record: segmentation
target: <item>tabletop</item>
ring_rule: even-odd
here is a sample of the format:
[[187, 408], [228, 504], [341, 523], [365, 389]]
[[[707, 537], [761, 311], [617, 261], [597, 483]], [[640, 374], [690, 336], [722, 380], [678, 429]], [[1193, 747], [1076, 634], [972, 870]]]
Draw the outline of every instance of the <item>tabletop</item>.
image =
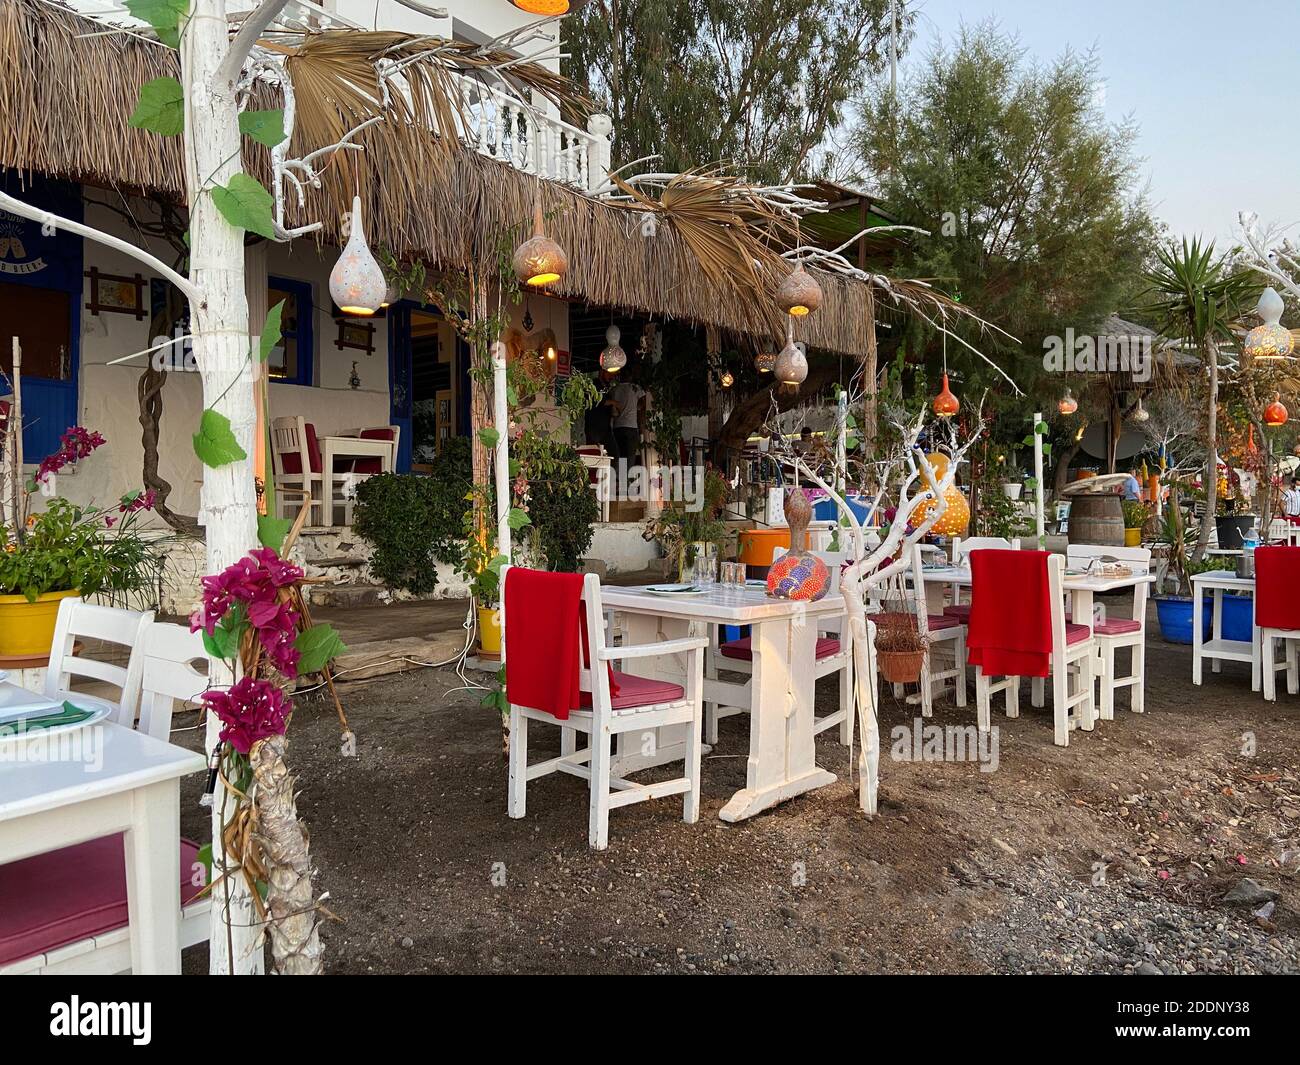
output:
[[670, 617], [716, 620], [745, 624], [766, 620], [778, 620], [800, 615], [832, 615], [842, 613], [845, 608], [842, 596], [833, 592], [817, 602], [800, 602], [769, 597], [763, 588], [751, 586], [740, 589], [719, 584], [712, 586], [702, 594], [676, 597], [648, 592], [645, 586], [601, 586], [601, 599], [604, 607]]
[[1250, 589], [1255, 588], [1255, 577], [1240, 577], [1233, 571], [1210, 570], [1192, 575], [1190, 579], [1193, 586], [1199, 585], [1229, 589], [1233, 588]]
[[[1154, 583], [1157, 577], [1151, 573], [1136, 573], [1120, 577], [1108, 577], [1066, 572], [1063, 577], [1063, 587], [1067, 590], [1075, 590], [1100, 592], [1120, 590], [1144, 583]], [[923, 568], [924, 579], [928, 582], [947, 584], [972, 584], [971, 571], [964, 567], [948, 566], [950, 567]]]
[[[0, 822], [71, 804], [149, 785], [206, 769], [204, 756], [117, 724], [101, 723], [48, 737], [48, 743], [34, 736], [0, 742]], [[58, 740], [56, 753], [70, 755], [60, 759], [24, 760], [24, 751], [37, 744], [47, 748]]]
[[353, 455], [366, 456], [382, 456], [390, 454], [394, 446], [393, 441], [387, 440], [341, 436], [327, 436], [321, 439], [323, 446], [327, 444], [333, 453], [345, 457]]

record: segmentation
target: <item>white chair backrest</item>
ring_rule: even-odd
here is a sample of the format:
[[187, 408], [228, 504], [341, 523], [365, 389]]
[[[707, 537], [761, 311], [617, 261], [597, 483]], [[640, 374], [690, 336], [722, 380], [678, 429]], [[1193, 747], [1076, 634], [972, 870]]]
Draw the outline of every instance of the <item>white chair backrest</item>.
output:
[[1070, 568], [1086, 569], [1094, 559], [1105, 557], [1128, 564], [1136, 572], [1150, 572], [1151, 549], [1141, 547], [1122, 547], [1082, 544], [1069, 544], [1067, 550], [1068, 564]]
[[145, 627], [143, 642], [144, 649], [138, 730], [165, 742], [171, 733], [171, 721], [176, 704], [197, 701], [198, 696], [208, 688], [209, 679], [206, 672], [196, 668], [195, 661], [203, 661], [206, 669], [206, 654], [201, 633], [190, 632], [186, 626], [155, 622]]
[[1065, 601], [1063, 582], [1066, 559], [1059, 554], [1053, 553], [1047, 557], [1049, 597], [1051, 612], [1052, 642], [1054, 653], [1063, 653], [1067, 645], [1066, 640]]
[[[45, 694], [50, 697], [69, 689], [74, 676], [107, 682], [119, 689], [117, 722], [133, 728], [140, 695], [143, 663], [142, 634], [154, 618], [153, 611], [142, 612], [89, 604], [78, 597], [71, 597], [60, 602], [45, 682]], [[78, 638], [98, 640], [131, 649], [126, 667], [74, 654]]]
[[[301, 416], [272, 418], [271, 427], [272, 449], [275, 473], [279, 476], [286, 476], [283, 459], [283, 455], [297, 453], [300, 457], [302, 476], [311, 476], [310, 454], [308, 449], [305, 418]], [[290, 477], [301, 476], [297, 474], [286, 474]]]
[[960, 565], [964, 562], [971, 551], [982, 549], [1021, 550], [1021, 542], [1019, 538], [1006, 539], [1002, 537], [986, 536], [964, 538], [954, 537], [951, 544], [951, 558], [954, 564]]

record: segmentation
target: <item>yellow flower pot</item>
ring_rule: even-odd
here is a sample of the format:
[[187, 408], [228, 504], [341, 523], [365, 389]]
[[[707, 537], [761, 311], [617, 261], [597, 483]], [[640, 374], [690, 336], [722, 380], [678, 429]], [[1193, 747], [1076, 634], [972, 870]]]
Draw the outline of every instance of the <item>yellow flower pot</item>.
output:
[[1142, 528], [1126, 528], [1124, 531], [1124, 546], [1129, 547], [1140, 547], [1142, 540]]
[[76, 589], [41, 594], [34, 603], [28, 601], [24, 595], [0, 595], [0, 657], [24, 657], [47, 656], [50, 651], [60, 602], [64, 599], [79, 595]]
[[500, 615], [496, 606], [478, 606], [479, 653], [480, 657], [499, 658], [501, 651], [501, 638]]

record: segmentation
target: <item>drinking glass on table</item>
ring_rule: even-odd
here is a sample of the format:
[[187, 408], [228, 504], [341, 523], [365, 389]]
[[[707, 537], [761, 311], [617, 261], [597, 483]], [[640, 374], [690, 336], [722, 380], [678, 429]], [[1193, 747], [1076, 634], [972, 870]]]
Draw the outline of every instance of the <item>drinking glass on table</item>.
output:
[[694, 565], [694, 583], [701, 587], [709, 587], [717, 583], [717, 564], [716, 559], [704, 553], [699, 553], [696, 557]]

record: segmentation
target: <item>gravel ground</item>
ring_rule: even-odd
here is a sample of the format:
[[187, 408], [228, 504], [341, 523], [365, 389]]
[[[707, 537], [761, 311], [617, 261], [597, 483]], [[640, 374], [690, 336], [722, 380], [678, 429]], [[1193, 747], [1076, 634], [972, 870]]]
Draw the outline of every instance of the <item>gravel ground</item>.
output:
[[[1247, 667], [1228, 664], [1199, 690], [1190, 683], [1190, 651], [1159, 640], [1152, 619], [1146, 714], [1120, 709], [1092, 734], [1075, 733], [1067, 749], [1053, 746], [1049, 712], [1023, 707], [1014, 721], [998, 716], [998, 765], [890, 759], [891, 729], [913, 727], [915, 709], [886, 695], [882, 709], [881, 813], [870, 822], [859, 813], [844, 750], [827, 731], [819, 738], [819, 761], [841, 780], [740, 824], [723, 824], [716, 813], [743, 781], [748, 724], [740, 717], [723, 721], [719, 746], [705, 762], [701, 821], [682, 825], [679, 798], [614, 811], [608, 851], [587, 850], [585, 783], [554, 775], [530, 785], [528, 817], [518, 822], [505, 817], [505, 770], [498, 724], [450, 670], [433, 670], [347, 686], [343, 695], [360, 744], [358, 758], [339, 758], [337, 723], [329, 706], [304, 700], [293, 722], [291, 751], [319, 878], [338, 921], [325, 925], [328, 967], [335, 972], [979, 972], [1046, 973], [1300, 972], [1300, 697], [1269, 705], [1250, 692]], [[190, 835], [206, 834], [196, 778], [183, 791], [182, 822]], [[933, 724], [974, 724], [973, 697], [967, 709], [940, 703]], [[534, 729], [539, 758], [558, 730]], [[188, 971], [206, 968], [203, 948], [187, 952]], [[822, 682], [818, 701], [833, 706], [833, 682]]]

